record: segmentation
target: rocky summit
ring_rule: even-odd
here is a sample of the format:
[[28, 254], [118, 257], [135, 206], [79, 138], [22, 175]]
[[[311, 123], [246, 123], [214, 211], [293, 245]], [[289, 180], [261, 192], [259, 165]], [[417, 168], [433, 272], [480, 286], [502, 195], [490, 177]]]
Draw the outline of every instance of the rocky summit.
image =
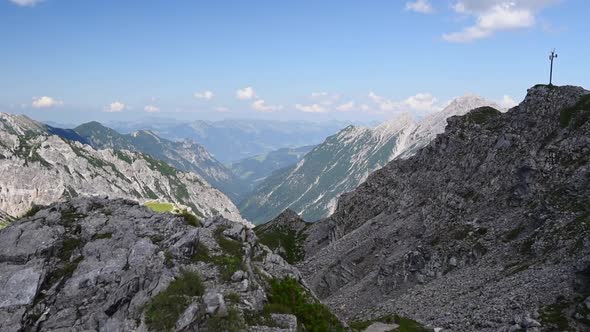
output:
[[0, 331], [278, 331], [343, 331], [342, 323], [325, 308], [307, 288], [298, 271], [259, 242], [253, 230], [222, 217], [210, 218], [201, 223], [168, 213], [157, 214], [133, 201], [121, 199], [93, 198], [74, 198], [67, 202], [54, 204], [28, 217], [14, 222], [0, 233]]
[[531, 88], [521, 104], [504, 113], [490, 107], [477, 108], [462, 116], [450, 117], [445, 132], [411, 158], [395, 160], [371, 175], [359, 188], [342, 196], [333, 215], [311, 226], [305, 241], [306, 260], [298, 265], [305, 279], [321, 299], [345, 319], [355, 321], [378, 320], [389, 315], [399, 314], [411, 317], [431, 327], [451, 331], [589, 331], [590, 323], [590, 92], [580, 87], [539, 85]]

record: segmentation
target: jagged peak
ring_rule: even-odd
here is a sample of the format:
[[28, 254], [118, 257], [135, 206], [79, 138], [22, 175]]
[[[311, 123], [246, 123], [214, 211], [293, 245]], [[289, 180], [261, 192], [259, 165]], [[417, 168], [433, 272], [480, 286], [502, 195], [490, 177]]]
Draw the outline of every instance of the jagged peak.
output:
[[412, 115], [408, 112], [404, 112], [391, 119], [387, 121], [382, 123], [376, 127], [375, 126], [374, 132], [379, 135], [384, 136], [388, 134], [393, 134], [398, 132], [403, 129], [415, 124], [415, 121]]
[[301, 219], [301, 217], [293, 210], [289, 208], [286, 208], [282, 213], [277, 216], [277, 218], [282, 218], [297, 219]]
[[0, 118], [4, 124], [4, 125], [10, 127], [5, 129], [11, 129], [20, 135], [24, 135], [27, 131], [44, 132], [47, 126], [43, 124], [32, 119], [26, 115], [22, 114], [15, 114], [0, 112]]

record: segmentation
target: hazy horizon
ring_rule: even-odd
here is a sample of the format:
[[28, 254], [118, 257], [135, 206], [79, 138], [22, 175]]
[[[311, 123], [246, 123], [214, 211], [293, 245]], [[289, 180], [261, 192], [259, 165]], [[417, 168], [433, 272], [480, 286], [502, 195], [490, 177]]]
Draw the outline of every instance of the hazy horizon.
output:
[[257, 119], [362, 122], [384, 121], [403, 111], [419, 116], [439, 110], [455, 97], [471, 92], [508, 107], [518, 103], [531, 85], [548, 82], [548, 52], [555, 47], [559, 55], [555, 67], [555, 83], [590, 86], [589, 78], [581, 69], [590, 52], [590, 45], [582, 42], [590, 26], [585, 16], [590, 4], [581, 0], [522, 0], [374, 1], [369, 4], [351, 0], [334, 3], [309, 0], [277, 3], [267, 0], [240, 2], [226, 0], [211, 2], [177, 1], [173, 2], [33, 0], [0, 0], [0, 34], [4, 43], [0, 58], [0, 111], [26, 114], [38, 120], [64, 123], [135, 121], [148, 117], [159, 119], [172, 118], [184, 121], [252, 118]]

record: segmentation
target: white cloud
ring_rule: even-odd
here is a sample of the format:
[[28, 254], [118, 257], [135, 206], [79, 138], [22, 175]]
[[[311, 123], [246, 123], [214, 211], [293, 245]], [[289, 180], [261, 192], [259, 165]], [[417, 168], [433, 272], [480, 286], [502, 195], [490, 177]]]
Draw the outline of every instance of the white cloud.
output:
[[328, 96], [328, 93], [326, 92], [312, 92], [311, 95], [312, 98], [316, 98]]
[[258, 112], [273, 112], [280, 111], [283, 107], [280, 105], [267, 105], [264, 99], [256, 99], [251, 105], [252, 109], [253, 109]]
[[112, 103], [106, 108], [106, 112], [119, 112], [123, 111], [126, 107], [126, 105], [125, 104], [118, 101], [116, 101]]
[[247, 88], [239, 89], [236, 92], [236, 97], [239, 99], [244, 100], [248, 100], [252, 99], [256, 97], [256, 94], [253, 88], [251, 87], [245, 87]]
[[399, 104], [378, 95], [371, 91], [368, 95], [369, 99], [370, 99], [378, 106], [379, 110], [383, 111], [384, 112], [388, 112], [396, 110], [399, 106]]
[[498, 31], [529, 28], [535, 25], [537, 12], [543, 8], [560, 0], [514, 0], [510, 1], [502, 0], [462, 0], [456, 2], [452, 7], [455, 12], [463, 15], [474, 16], [477, 22], [474, 25], [467, 27], [460, 31], [443, 34], [443, 39], [450, 42], [469, 42], [491, 36]]
[[428, 0], [418, 0], [414, 1], [406, 2], [405, 9], [407, 10], [425, 14], [429, 14], [434, 12], [434, 10], [432, 6]]
[[205, 91], [196, 92], [194, 95], [195, 98], [200, 99], [206, 100], [210, 100], [214, 97], [214, 93], [213, 92], [208, 90], [203, 90]]
[[33, 98], [32, 107], [37, 109], [42, 108], [49, 108], [63, 105], [63, 101], [60, 101], [48, 96], [44, 96], [37, 98]]
[[432, 111], [440, 109], [436, 104], [438, 100], [433, 96], [429, 93], [419, 93], [410, 97], [403, 101], [403, 105], [408, 107], [413, 110], [424, 111]]
[[148, 105], [144, 107], [144, 111], [151, 113], [158, 112], [160, 111], [160, 108], [156, 106], [152, 105]]
[[342, 104], [336, 107], [336, 110], [342, 112], [347, 112], [353, 110], [355, 107], [355, 102], [353, 101], [349, 101], [349, 102]]
[[504, 95], [501, 101], [498, 102], [499, 105], [504, 108], [509, 109], [519, 104], [509, 95]]
[[380, 112], [384, 113], [387, 112], [395, 112], [411, 110], [414, 111], [427, 112], [439, 110], [442, 108], [438, 103], [437, 99], [429, 93], [419, 93], [409, 97], [401, 101], [394, 101], [378, 95], [373, 92], [370, 92], [367, 97], [376, 104]]
[[334, 93], [322, 92], [313, 92], [310, 97], [313, 103], [317, 103], [326, 107], [331, 106], [337, 102], [340, 98], [340, 95]]
[[316, 103], [308, 105], [296, 104], [295, 107], [297, 110], [308, 113], [324, 113], [329, 112], [329, 109], [319, 104]]
[[364, 112], [370, 112], [371, 110], [370, 106], [366, 104], [362, 104], [360, 107], [360, 110]]
[[27, 6], [32, 7], [44, 1], [45, 0], [9, 0], [13, 3], [19, 6]]

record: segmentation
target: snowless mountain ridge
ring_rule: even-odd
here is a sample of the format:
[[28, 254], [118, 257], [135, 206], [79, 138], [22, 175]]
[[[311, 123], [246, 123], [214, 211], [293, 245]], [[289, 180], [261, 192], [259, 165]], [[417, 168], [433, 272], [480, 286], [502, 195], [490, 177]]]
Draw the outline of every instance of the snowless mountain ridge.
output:
[[341, 194], [352, 190], [360, 184], [373, 172], [395, 158], [408, 158], [435, 138], [437, 134], [443, 133], [447, 123], [446, 119], [455, 115], [463, 115], [473, 109], [484, 106], [489, 106], [502, 110], [500, 106], [479, 96], [469, 94], [457, 98], [442, 110], [417, 121], [408, 113], [404, 113], [373, 128], [358, 126], [349, 126], [326, 140], [306, 155], [297, 165], [274, 174], [266, 179], [250, 197], [239, 205], [240, 209], [244, 216], [255, 223], [266, 222], [289, 207], [302, 216], [305, 220], [314, 221], [328, 216], [335, 210], [338, 198]]
[[197, 216], [203, 218], [221, 215], [229, 219], [245, 223], [234, 204], [222, 193], [208, 184], [203, 178], [194, 173], [178, 171], [162, 161], [157, 160], [144, 153], [132, 152], [127, 150], [95, 149], [89, 145], [80, 143], [85, 140], [74, 131], [54, 128], [37, 122], [23, 115], [0, 113], [0, 209], [12, 216], [21, 216], [34, 205], [46, 205], [58, 201], [78, 196], [99, 195], [131, 199], [141, 202], [152, 200], [163, 200], [190, 207]]

